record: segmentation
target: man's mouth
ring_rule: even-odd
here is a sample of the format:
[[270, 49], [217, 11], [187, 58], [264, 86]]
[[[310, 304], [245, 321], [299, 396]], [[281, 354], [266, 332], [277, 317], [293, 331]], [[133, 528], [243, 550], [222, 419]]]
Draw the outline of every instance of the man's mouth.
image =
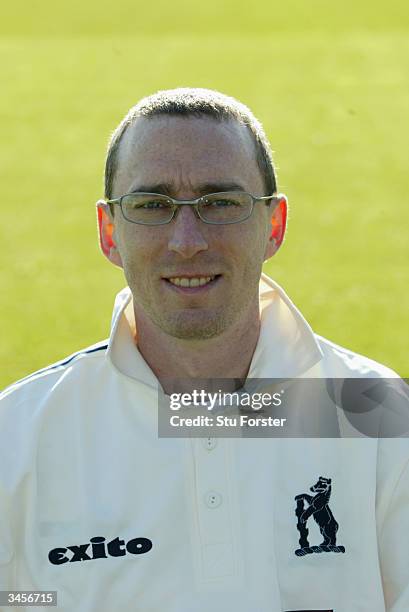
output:
[[171, 284], [173, 286], [178, 288], [187, 289], [195, 289], [210, 286], [218, 280], [221, 276], [220, 274], [211, 275], [183, 276], [177, 276], [164, 278], [164, 280]]
[[215, 276], [208, 276], [204, 277], [173, 277], [168, 279], [171, 283], [177, 286], [188, 287], [192, 287], [203, 286], [207, 284], [211, 281], [214, 280]]

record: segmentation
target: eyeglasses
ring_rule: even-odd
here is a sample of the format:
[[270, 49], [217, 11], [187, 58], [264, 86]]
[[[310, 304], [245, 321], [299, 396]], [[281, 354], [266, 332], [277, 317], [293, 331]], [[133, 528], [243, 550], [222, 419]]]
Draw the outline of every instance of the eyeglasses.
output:
[[216, 193], [205, 195], [193, 200], [177, 200], [162, 194], [136, 192], [127, 194], [115, 199], [107, 200], [106, 203], [110, 205], [116, 204], [120, 205], [123, 216], [128, 222], [144, 225], [161, 225], [170, 223], [176, 216], [181, 206], [192, 206], [198, 218], [205, 223], [219, 225], [239, 223], [249, 218], [256, 202], [265, 202], [268, 206], [272, 200], [276, 206], [281, 198], [275, 195], [256, 197], [244, 191], [233, 191]]

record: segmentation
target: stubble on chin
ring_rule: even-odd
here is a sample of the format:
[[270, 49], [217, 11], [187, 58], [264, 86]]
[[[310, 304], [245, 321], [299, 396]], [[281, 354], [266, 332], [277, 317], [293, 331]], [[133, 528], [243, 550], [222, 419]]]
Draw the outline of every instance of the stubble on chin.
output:
[[189, 311], [180, 311], [164, 316], [160, 316], [157, 320], [153, 319], [154, 323], [159, 326], [162, 331], [168, 335], [181, 340], [201, 340], [210, 339], [218, 336], [224, 332], [233, 322], [232, 318], [225, 312], [219, 311], [205, 312], [201, 312], [197, 309], [193, 309]]

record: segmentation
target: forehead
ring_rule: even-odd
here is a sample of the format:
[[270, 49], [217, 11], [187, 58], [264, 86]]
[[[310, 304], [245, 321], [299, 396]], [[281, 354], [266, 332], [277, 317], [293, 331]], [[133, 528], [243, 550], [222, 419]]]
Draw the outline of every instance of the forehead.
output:
[[199, 117], [158, 116], [149, 119], [139, 118], [125, 133], [119, 148], [114, 190], [119, 195], [136, 186], [145, 184], [166, 183], [174, 184], [176, 189], [194, 189], [195, 184], [202, 183], [234, 182], [255, 193], [263, 190], [263, 179], [256, 160], [255, 146], [251, 135], [245, 126], [233, 120], [219, 122], [209, 117]]

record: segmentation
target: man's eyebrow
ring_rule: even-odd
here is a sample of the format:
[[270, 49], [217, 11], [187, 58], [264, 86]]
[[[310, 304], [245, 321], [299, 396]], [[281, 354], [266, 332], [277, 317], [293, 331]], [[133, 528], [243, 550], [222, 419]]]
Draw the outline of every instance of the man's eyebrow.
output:
[[235, 182], [219, 182], [215, 183], [210, 183], [200, 184], [197, 189], [198, 193], [204, 195], [209, 193], [213, 193], [231, 191], [246, 191], [242, 185]]
[[[204, 194], [231, 191], [245, 191], [245, 188], [241, 184], [234, 182], [216, 182], [214, 183], [204, 183], [200, 184], [195, 187], [195, 192], [200, 195], [206, 195]], [[139, 192], [163, 194], [171, 196], [176, 192], [174, 186], [168, 183], [155, 183], [157, 184], [136, 185], [131, 188], [130, 193]]]
[[172, 190], [171, 185], [166, 183], [156, 183], [158, 184], [144, 185], [136, 185], [131, 188], [130, 193], [137, 192], [153, 193], [164, 194], [169, 195]]

